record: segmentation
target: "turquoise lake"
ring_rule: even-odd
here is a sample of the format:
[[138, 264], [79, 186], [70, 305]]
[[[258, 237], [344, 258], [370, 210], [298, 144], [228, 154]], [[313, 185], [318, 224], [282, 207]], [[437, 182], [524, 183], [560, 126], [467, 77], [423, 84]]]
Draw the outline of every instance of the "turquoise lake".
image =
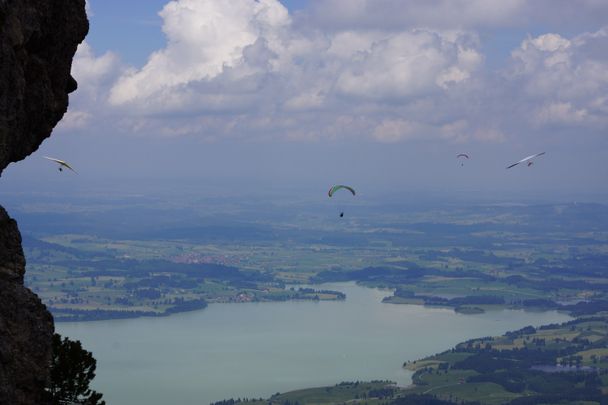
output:
[[81, 340], [85, 348], [93, 353], [98, 363], [94, 388], [103, 393], [108, 405], [181, 405], [204, 404], [228, 398], [247, 397], [269, 397], [273, 393], [356, 380], [389, 379], [403, 385], [410, 385], [411, 373], [402, 369], [402, 363], [446, 350], [458, 343], [471, 338], [499, 334], [529, 325], [535, 326], [566, 321], [571, 317], [557, 312], [527, 312], [519, 310], [492, 311], [476, 315], [462, 315], [447, 309], [408, 305], [382, 304], [381, 300], [391, 292], [361, 287], [353, 283], [336, 283], [314, 287], [344, 291], [348, 299], [338, 302], [286, 302], [231, 304], [212, 304], [203, 310], [166, 317], [56, 324], [56, 329], [62, 335]]

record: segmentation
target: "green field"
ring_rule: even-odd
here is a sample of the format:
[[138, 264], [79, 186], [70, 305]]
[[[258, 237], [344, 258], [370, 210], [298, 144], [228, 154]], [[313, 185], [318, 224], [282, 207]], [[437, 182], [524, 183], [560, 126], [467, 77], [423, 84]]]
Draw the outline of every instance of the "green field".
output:
[[388, 399], [392, 397], [401, 390], [389, 381], [373, 381], [371, 382], [343, 382], [334, 386], [311, 388], [276, 394], [267, 399], [261, 399], [227, 400], [215, 403], [214, 405], [232, 405], [236, 403], [255, 405], [317, 405], [350, 403], [355, 404], [368, 404], [368, 405], [385, 403]]
[[[318, 207], [295, 205], [242, 207], [217, 203], [206, 206], [206, 215], [201, 214], [201, 206], [175, 212], [161, 202], [136, 208], [90, 205], [58, 207], [54, 204], [22, 205], [25, 253], [28, 260], [26, 282], [54, 312], [59, 320], [82, 319], [69, 315], [75, 311], [113, 311], [125, 317], [168, 313], [181, 310], [181, 302], [241, 302], [298, 299], [340, 299], [338, 294], [301, 293], [284, 287], [288, 285], [354, 280], [364, 285], [394, 289], [394, 295], [387, 291], [387, 303], [450, 306], [459, 312], [473, 314], [497, 308], [558, 309], [582, 301], [608, 299], [608, 280], [603, 276], [608, 256], [608, 207], [601, 205], [490, 206], [423, 208], [405, 210], [365, 207], [343, 221], [319, 213]], [[166, 213], [161, 222], [154, 222], [159, 210]]]
[[[608, 372], [608, 315], [597, 315], [585, 317], [559, 325], [551, 325], [535, 328], [529, 327], [497, 337], [475, 339], [459, 344], [453, 350], [403, 365], [415, 372], [414, 381], [416, 385], [411, 391], [417, 393], [431, 393], [441, 399], [456, 401], [478, 401], [484, 404], [501, 404], [522, 396], [547, 395], [559, 394], [559, 387], [573, 384], [581, 389], [589, 389], [588, 395], [591, 399], [593, 390], [603, 394], [608, 388], [605, 376]], [[572, 383], [564, 376], [570, 376], [570, 380], [577, 378], [588, 379], [585, 383], [576, 382]], [[536, 371], [533, 367], [547, 367], [552, 372]], [[478, 356], [478, 363], [473, 359]]]

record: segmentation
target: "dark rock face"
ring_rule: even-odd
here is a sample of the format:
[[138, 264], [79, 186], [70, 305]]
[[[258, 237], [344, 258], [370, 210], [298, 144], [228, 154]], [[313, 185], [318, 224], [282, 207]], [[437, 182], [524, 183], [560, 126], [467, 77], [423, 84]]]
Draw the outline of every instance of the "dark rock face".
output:
[[4, 209], [0, 208], [0, 404], [45, 404], [43, 396], [48, 370], [52, 335], [54, 330], [52, 317], [38, 297], [28, 289], [23, 287], [23, 276], [25, 269], [25, 260], [21, 246], [21, 238], [15, 221], [9, 217]]
[[[85, 11], [85, 0], [0, 0], [0, 174], [9, 163], [24, 159], [38, 148], [67, 110], [68, 93], [76, 89], [76, 83], [70, 74], [72, 60], [78, 44], [83, 40], [88, 30], [88, 23]], [[51, 354], [51, 340], [54, 329], [52, 316], [37, 296], [24, 286], [25, 260], [21, 244], [21, 237], [15, 221], [0, 206], [0, 404], [45, 404], [44, 389], [48, 377]]]
[[52, 130], [67, 110], [68, 100], [68, 93], [76, 89], [76, 83], [70, 74], [72, 59], [78, 45], [84, 38], [88, 30], [88, 23], [84, 9], [85, 0], [0, 0], [0, 173], [9, 163], [21, 160], [36, 150], [44, 139], [50, 136]]

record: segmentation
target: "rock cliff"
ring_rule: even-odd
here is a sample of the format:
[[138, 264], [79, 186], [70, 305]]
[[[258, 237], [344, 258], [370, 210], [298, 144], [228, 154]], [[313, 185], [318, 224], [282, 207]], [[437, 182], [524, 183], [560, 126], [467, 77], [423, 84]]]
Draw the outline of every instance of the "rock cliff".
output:
[[[78, 45], [89, 31], [85, 10], [85, 0], [0, 0], [0, 175], [9, 163], [23, 159], [36, 150], [66, 112], [68, 103], [68, 94], [76, 89], [77, 84], [70, 74], [72, 59]], [[21, 237], [15, 221], [0, 206], [0, 404], [45, 404], [44, 392], [51, 352], [51, 339], [54, 329], [52, 316], [37, 296], [24, 286], [25, 260], [21, 244]]]

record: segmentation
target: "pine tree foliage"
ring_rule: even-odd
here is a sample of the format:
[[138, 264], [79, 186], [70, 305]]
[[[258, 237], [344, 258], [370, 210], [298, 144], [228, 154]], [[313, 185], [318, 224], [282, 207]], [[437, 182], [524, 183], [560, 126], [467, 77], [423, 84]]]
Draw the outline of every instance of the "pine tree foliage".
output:
[[102, 394], [90, 389], [89, 385], [95, 376], [96, 365], [96, 361], [91, 352], [84, 350], [80, 341], [73, 341], [67, 338], [63, 338], [58, 334], [54, 334], [53, 339], [53, 352], [48, 390], [52, 403], [58, 405], [71, 404], [94, 405], [105, 405], [105, 401], [101, 400]]

